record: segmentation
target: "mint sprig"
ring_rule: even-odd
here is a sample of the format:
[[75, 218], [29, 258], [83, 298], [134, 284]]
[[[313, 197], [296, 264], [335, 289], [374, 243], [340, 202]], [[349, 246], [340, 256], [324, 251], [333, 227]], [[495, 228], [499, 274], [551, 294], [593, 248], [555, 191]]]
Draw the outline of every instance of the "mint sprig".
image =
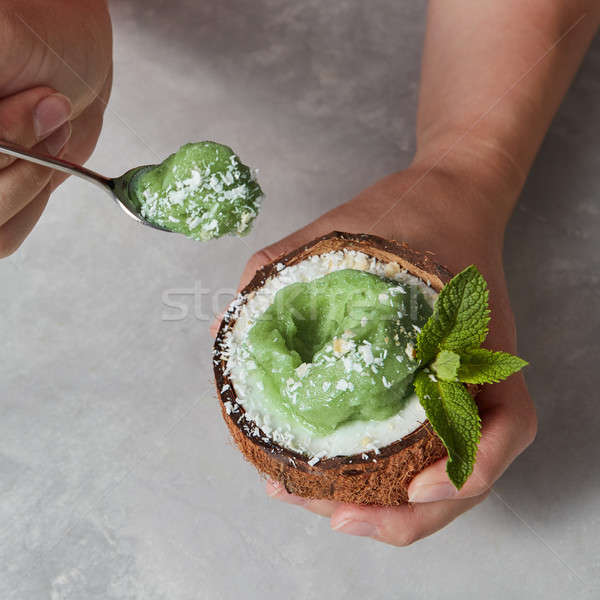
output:
[[457, 489], [461, 488], [473, 471], [481, 432], [481, 425], [477, 405], [464, 384], [497, 383], [529, 364], [520, 358], [504, 352], [494, 352], [480, 347], [487, 335], [490, 315], [487, 284], [475, 265], [471, 265], [450, 280], [439, 294], [432, 315], [422, 329], [417, 339], [416, 355], [421, 364], [414, 382], [415, 391], [431, 425], [448, 451], [447, 472], [450, 479]]

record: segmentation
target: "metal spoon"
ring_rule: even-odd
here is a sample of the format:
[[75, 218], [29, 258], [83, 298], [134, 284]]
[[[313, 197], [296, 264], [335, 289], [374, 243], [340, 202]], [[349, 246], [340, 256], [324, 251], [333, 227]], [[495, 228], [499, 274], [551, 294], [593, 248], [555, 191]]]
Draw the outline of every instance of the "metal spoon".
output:
[[35, 152], [17, 145], [3, 141], [0, 141], [0, 153], [6, 154], [79, 177], [98, 186], [110, 195], [117, 204], [129, 217], [142, 224], [167, 233], [171, 231], [148, 221], [141, 215], [137, 202], [133, 201], [129, 191], [129, 184], [133, 176], [142, 169], [147, 169], [151, 167], [147, 165], [135, 168], [116, 178], [107, 178], [84, 167], [53, 157]]

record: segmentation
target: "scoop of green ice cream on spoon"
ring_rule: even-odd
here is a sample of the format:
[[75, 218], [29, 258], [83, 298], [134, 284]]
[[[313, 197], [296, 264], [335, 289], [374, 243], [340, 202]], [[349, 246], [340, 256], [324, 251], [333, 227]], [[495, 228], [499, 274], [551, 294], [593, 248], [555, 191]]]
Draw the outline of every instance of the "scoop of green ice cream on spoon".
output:
[[247, 167], [229, 147], [213, 142], [188, 143], [158, 165], [135, 169], [128, 183], [130, 196], [142, 216], [149, 222], [198, 240], [207, 240], [229, 234], [243, 235], [247, 233], [259, 211], [262, 192], [251, 169]]
[[0, 152], [81, 177], [99, 186], [110, 194], [127, 215], [145, 225], [165, 231], [177, 232], [198, 240], [208, 240], [228, 234], [243, 235], [248, 232], [259, 210], [263, 194], [252, 170], [241, 162], [239, 158], [229, 147], [210, 141], [186, 144], [160, 164], [137, 167], [116, 178], [107, 178], [84, 167], [28, 150], [19, 146], [1, 141]]

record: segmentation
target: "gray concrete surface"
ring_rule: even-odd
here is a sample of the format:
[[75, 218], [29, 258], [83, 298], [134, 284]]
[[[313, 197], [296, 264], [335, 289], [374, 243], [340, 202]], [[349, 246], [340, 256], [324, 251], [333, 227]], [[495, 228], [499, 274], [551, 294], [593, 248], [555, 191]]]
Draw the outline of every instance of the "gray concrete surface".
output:
[[[464, 598], [591, 599], [600, 595], [599, 432], [600, 246], [600, 40], [596, 40], [547, 137], [510, 226], [506, 248], [506, 268], [519, 325], [521, 351], [532, 363], [527, 379], [539, 406], [540, 430], [537, 441], [495, 485], [497, 494], [438, 534], [403, 550], [331, 532], [325, 520], [266, 498], [260, 479], [229, 444], [211, 386], [209, 323], [195, 317], [191, 292], [178, 297], [190, 313], [178, 321], [161, 300], [166, 289], [233, 288], [249, 254], [299, 227], [383, 175], [407, 165], [414, 147], [414, 116], [424, 18], [424, 2], [219, 1], [114, 0], [116, 82], [101, 141], [89, 165], [110, 175], [161, 157], [187, 140], [210, 138], [226, 141], [261, 169], [261, 180], [269, 198], [251, 236], [202, 245], [135, 226], [101, 195], [83, 183], [71, 180], [54, 196], [41, 222], [19, 252], [0, 264], [0, 596], [3, 600], [140, 599], [148, 600], [317, 598], [386, 599]], [[199, 308], [212, 312], [211, 299], [204, 296]]]

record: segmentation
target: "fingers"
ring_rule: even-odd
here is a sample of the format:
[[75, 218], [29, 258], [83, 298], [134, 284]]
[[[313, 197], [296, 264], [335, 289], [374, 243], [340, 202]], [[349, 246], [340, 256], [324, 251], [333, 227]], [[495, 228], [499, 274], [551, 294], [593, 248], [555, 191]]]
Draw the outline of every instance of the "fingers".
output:
[[375, 507], [344, 504], [335, 509], [331, 518], [331, 526], [333, 530], [352, 535], [371, 537], [379, 541], [396, 546], [406, 546], [435, 532], [447, 525], [457, 517], [485, 499], [487, 492], [479, 496], [458, 501], [449, 500], [424, 504], [409, 504], [397, 507]]
[[209, 332], [211, 336], [211, 337], [216, 338], [217, 334], [223, 317], [225, 313], [224, 311], [219, 314], [219, 316], [214, 319], [209, 328]]
[[330, 517], [337, 507], [341, 506], [341, 503], [327, 500], [319, 500], [302, 498], [287, 492], [282, 484], [273, 480], [269, 480], [266, 485], [266, 493], [271, 497], [286, 503], [302, 507], [312, 512], [321, 516]]
[[410, 504], [394, 507], [361, 506], [326, 500], [311, 500], [298, 497], [288, 493], [279, 482], [268, 481], [266, 490], [268, 495], [284, 502], [304, 508], [318, 515], [331, 518], [331, 528], [335, 531], [357, 536], [370, 537], [382, 542], [398, 546], [406, 546], [435, 532], [444, 527], [458, 516], [484, 500], [488, 496], [489, 490], [478, 496], [459, 500], [450, 500], [420, 504]]
[[72, 121], [73, 129], [73, 134], [71, 138], [64, 158], [79, 164], [85, 163], [92, 153], [98, 140], [103, 124], [103, 118], [110, 89], [111, 80], [109, 79], [100, 95], [82, 112]]
[[[69, 120], [72, 108], [68, 99], [47, 87], [39, 86], [0, 100], [0, 138], [43, 153], [57, 155], [66, 144], [71, 134], [71, 126]], [[49, 183], [52, 176], [52, 171], [40, 166], [0, 154], [0, 257], [7, 256], [15, 250], [36, 222], [48, 199], [50, 191]], [[18, 214], [32, 202], [32, 206], [22, 215]]]
[[[3, 225], [20, 211], [48, 185], [55, 171], [23, 160], [19, 160], [0, 171], [0, 225]], [[37, 151], [45, 151], [48, 140], [55, 150], [58, 146], [59, 152], [65, 146], [71, 134], [71, 126], [67, 124], [58, 130], [46, 141], [41, 142], [33, 148]]]
[[[30, 148], [42, 141], [47, 139], [62, 126], [66, 124], [71, 116], [72, 108], [69, 100], [61, 94], [56, 93], [48, 87], [36, 87], [0, 100], [0, 139]], [[12, 157], [0, 154], [0, 169], [6, 168], [16, 160]], [[41, 151], [46, 152], [51, 150], [41, 146]]]
[[[70, 123], [68, 122], [55, 131], [35, 148], [43, 152], [60, 156], [79, 164], [85, 162], [93, 150], [102, 125], [102, 116], [105, 102], [99, 99]], [[51, 192], [67, 178], [66, 174], [54, 171], [49, 173], [50, 177], [41, 192], [37, 195], [18, 212], [0, 226], [0, 259], [15, 252], [38, 221], [46, 205]], [[0, 203], [2, 199], [2, 178], [5, 173], [0, 169]], [[19, 161], [10, 167], [11, 169], [24, 161]], [[56, 150], [60, 145], [63, 150]]]
[[[45, 168], [49, 172], [45, 178], [46, 183], [40, 191], [32, 198], [26, 199], [24, 206], [0, 226], [0, 258], [5, 258], [16, 251], [38, 221], [47, 203], [50, 195], [61, 180], [57, 179], [56, 175], [62, 175]], [[38, 146], [45, 145], [49, 148], [56, 148], [55, 156], [59, 156], [63, 154], [71, 133], [71, 125], [67, 123], [56, 131], [48, 138]], [[0, 215], [2, 210], [3, 190], [0, 194]], [[4, 173], [0, 169], [0, 186], [2, 186]], [[24, 163], [19, 160], [15, 165], [11, 165], [10, 169]]]
[[418, 503], [435, 502], [448, 499], [456, 500], [475, 497], [485, 493], [503, 473], [508, 466], [534, 439], [536, 432], [536, 416], [534, 406], [528, 394], [521, 375], [512, 377], [504, 383], [495, 385], [482, 392], [482, 404], [490, 406], [482, 412], [482, 436], [473, 473], [459, 491], [451, 484], [446, 473], [446, 459], [440, 460], [423, 471], [412, 481], [408, 491], [410, 501]]
[[533, 441], [536, 431], [535, 409], [527, 391], [521, 376], [513, 376], [503, 384], [498, 384], [484, 391], [481, 404], [486, 407], [482, 414], [483, 426], [482, 437], [473, 473], [459, 492], [451, 483], [446, 473], [446, 460], [441, 460], [423, 471], [414, 479], [409, 488], [410, 504], [398, 507], [373, 507], [344, 504], [323, 500], [306, 500], [287, 493], [282, 485], [272, 482], [267, 483], [267, 492], [270, 496], [287, 503], [300, 506], [319, 515], [331, 517], [331, 525], [334, 530], [353, 535], [367, 536], [383, 542], [399, 546], [405, 546], [440, 529], [487, 497], [493, 484], [515, 458]]
[[48, 184], [41, 192], [18, 213], [3, 225], [0, 228], [0, 258], [3, 258], [15, 252], [36, 224], [45, 208], [51, 193], [51, 184]]

